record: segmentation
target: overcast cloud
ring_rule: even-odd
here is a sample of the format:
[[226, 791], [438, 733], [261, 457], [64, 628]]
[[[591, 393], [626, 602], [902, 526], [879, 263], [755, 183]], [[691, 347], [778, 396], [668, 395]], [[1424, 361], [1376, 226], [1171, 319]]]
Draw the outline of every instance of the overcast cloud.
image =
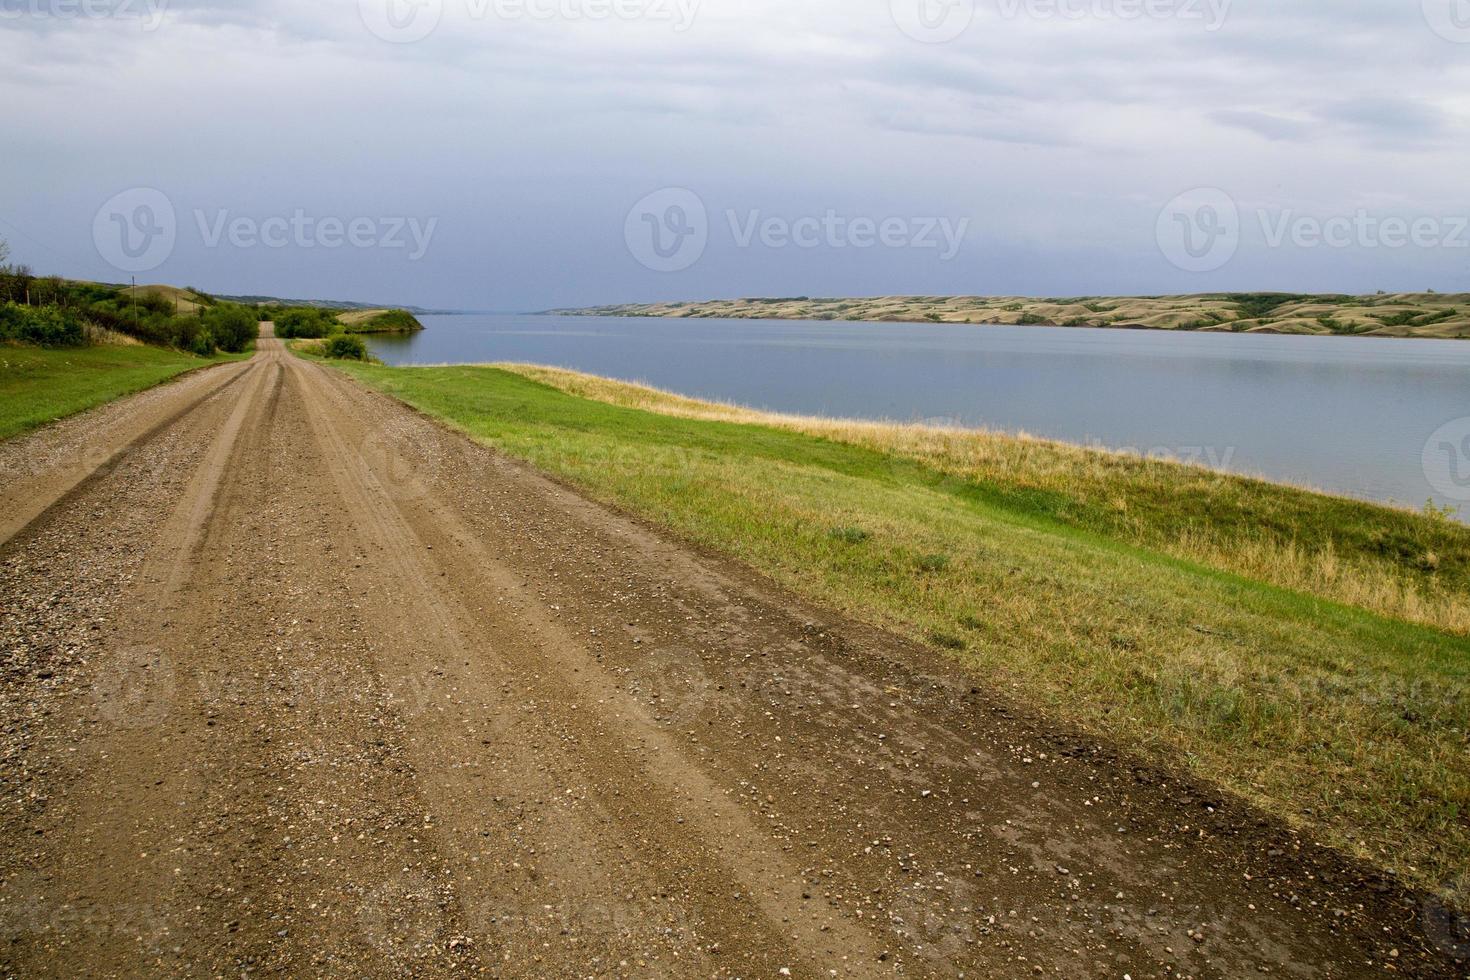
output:
[[220, 292], [344, 298], [456, 308], [525, 310], [567, 305], [719, 296], [956, 293], [1069, 295], [1269, 288], [1322, 291], [1470, 290], [1470, 193], [1470, 1], [1458, 0], [976, 0], [971, 18], [967, 0], [48, 0], [0, 0], [0, 131], [0, 235], [36, 270], [97, 279], [171, 282]]

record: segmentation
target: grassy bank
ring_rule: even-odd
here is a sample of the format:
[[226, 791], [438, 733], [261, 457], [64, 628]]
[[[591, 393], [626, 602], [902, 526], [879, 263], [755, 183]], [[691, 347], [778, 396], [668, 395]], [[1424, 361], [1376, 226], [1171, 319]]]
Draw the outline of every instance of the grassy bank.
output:
[[410, 313], [401, 309], [375, 309], [371, 310], [358, 310], [341, 313], [336, 318], [348, 333], [370, 334], [375, 333], [413, 333], [424, 329], [422, 323]]
[[248, 355], [218, 355], [207, 359], [175, 350], [141, 345], [115, 345], [46, 349], [33, 347], [0, 345], [0, 439], [11, 437], [41, 425], [152, 386], [191, 369]]
[[[968, 664], [987, 683], [1137, 751], [1182, 764], [1345, 849], [1370, 857], [1416, 882], [1466, 893], [1470, 851], [1470, 766], [1466, 766], [1470, 643], [1461, 633], [1469, 530], [1445, 521], [1172, 466], [999, 437], [762, 416], [563, 372], [485, 367], [410, 368], [341, 364], [341, 370], [699, 543], [735, 556], [818, 601], [934, 645]], [[1397, 598], [1386, 598], [1384, 582], [1402, 583]]]

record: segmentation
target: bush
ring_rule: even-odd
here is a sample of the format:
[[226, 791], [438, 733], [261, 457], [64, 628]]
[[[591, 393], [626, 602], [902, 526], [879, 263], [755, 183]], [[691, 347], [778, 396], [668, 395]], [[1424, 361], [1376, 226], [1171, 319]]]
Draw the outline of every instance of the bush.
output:
[[258, 337], [259, 325], [256, 312], [249, 308], [234, 304], [221, 304], [208, 308], [204, 313], [203, 320], [215, 345], [221, 350], [234, 353], [243, 351]]
[[85, 334], [81, 319], [73, 311], [52, 307], [35, 308], [6, 303], [0, 306], [0, 340], [15, 340], [45, 346], [79, 346], [85, 342]]
[[347, 335], [334, 335], [326, 341], [324, 347], [325, 357], [337, 359], [367, 360], [367, 352], [365, 344], [359, 337]]
[[109, 298], [93, 302], [86, 310], [86, 318], [100, 326], [134, 337], [148, 343], [164, 346], [182, 346], [179, 342], [181, 328], [171, 302], [155, 296], [139, 296], [136, 303], [126, 296], [116, 295]]
[[346, 328], [349, 332], [360, 333], [391, 332], [414, 332], [423, 329], [423, 325], [408, 311], [400, 309], [382, 311], [365, 322], [350, 325]]
[[308, 339], [317, 339], [341, 332], [342, 328], [332, 311], [314, 307], [292, 307], [272, 310], [269, 313], [275, 325], [275, 333], [278, 338], [287, 339], [297, 338]]

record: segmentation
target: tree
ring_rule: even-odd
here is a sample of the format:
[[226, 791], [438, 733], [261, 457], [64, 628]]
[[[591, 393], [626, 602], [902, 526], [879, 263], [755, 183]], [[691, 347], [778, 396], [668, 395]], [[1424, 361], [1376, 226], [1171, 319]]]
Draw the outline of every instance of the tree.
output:
[[206, 310], [204, 320], [215, 345], [226, 352], [241, 352], [258, 335], [258, 321], [254, 314], [242, 306], [231, 304], [221, 304]]

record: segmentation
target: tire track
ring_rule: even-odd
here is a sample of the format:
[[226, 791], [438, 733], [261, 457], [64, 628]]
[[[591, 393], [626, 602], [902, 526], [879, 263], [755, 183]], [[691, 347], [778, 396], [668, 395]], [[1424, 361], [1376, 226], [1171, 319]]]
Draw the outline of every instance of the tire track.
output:
[[[1264, 973], [1301, 977], [1458, 976], [1438, 911], [1186, 779], [1113, 756], [1093, 741], [1020, 716], [961, 669], [897, 640], [796, 602], [766, 581], [601, 507], [320, 366], [291, 358], [267, 335], [253, 361], [181, 410], [200, 388], [152, 395], [149, 429], [0, 548], [0, 581], [22, 586], [0, 619], [5, 689], [0, 975], [672, 977], [1019, 976], [1202, 978]], [[36, 436], [48, 446], [77, 445], [86, 420]], [[117, 411], [101, 414], [104, 445], [121, 438]], [[63, 623], [66, 651], [46, 632]]]
[[[532, 681], [536, 710], [555, 713], [557, 723], [533, 743], [542, 764], [559, 768], [561, 796], [585, 794], [617, 820], [618, 832], [646, 857], [657, 855], [652, 871], [670, 887], [677, 883], [702, 931], [700, 946], [723, 948], [737, 973], [743, 961], [772, 975], [783, 967], [811, 974], [867, 975], [878, 962], [879, 942], [864, 926], [837, 915], [812, 916], [800, 868], [773, 847], [725, 791], [684, 758], [682, 749], [600, 669], [594, 658], [523, 593], [515, 577], [475, 544], [455, 515], [422, 486], [399, 486], [375, 472], [357, 450], [370, 435], [340, 401], [339, 382], [315, 366], [292, 364], [308, 396], [315, 431], [377, 570], [398, 586], [396, 616], [409, 616], [443, 672], [451, 702], [505, 712], [525, 708], [526, 694], [505, 696]], [[445, 821], [460, 822], [460, 838], [468, 838], [484, 821], [483, 811], [446, 784], [439, 787]], [[446, 575], [425, 557], [435, 538], [468, 549], [456, 572], [472, 568], [479, 573], [446, 589]], [[433, 743], [442, 748], [457, 720], [419, 714], [412, 723], [435, 722]], [[463, 586], [495, 601], [470, 610], [452, 599]], [[458, 780], [440, 761], [420, 768], [420, 780]], [[529, 735], [518, 725], [499, 744]], [[507, 597], [521, 600], [512, 615]], [[489, 677], [476, 662], [494, 665]], [[561, 682], [577, 675], [576, 688]], [[564, 743], [574, 757], [561, 758]]]
[[219, 587], [227, 569], [205, 552], [230, 533], [229, 517], [218, 512], [233, 487], [232, 476], [247, 460], [242, 442], [258, 443], [274, 392], [279, 391], [280, 369], [263, 364], [270, 357], [256, 357], [235, 400], [220, 423], [207, 414], [180, 417], [200, 438], [212, 431], [211, 445], [156, 535], [105, 654], [96, 663], [91, 678], [89, 732], [76, 748], [75, 766], [86, 774], [38, 830], [55, 854], [65, 855], [35, 889], [41, 904], [65, 911], [87, 925], [90, 941], [76, 948], [73, 967], [86, 975], [137, 975], [185, 954], [195, 922], [189, 910], [194, 898], [183, 871], [217, 879], [225, 874], [224, 867], [200, 868], [191, 823], [209, 790], [206, 742], [200, 738], [201, 696], [210, 687], [199, 671], [199, 648], [215, 642], [210, 630], [211, 604], [200, 597]]
[[[212, 398], [227, 393], [253, 370], [253, 362], [206, 369], [182, 380], [106, 407], [110, 412], [123, 414], [100, 439], [93, 435], [82, 445], [51, 447], [50, 456], [62, 455], [64, 461], [6, 482], [0, 489], [0, 547], [85, 491], [93, 482], [111, 472], [123, 459], [136, 452]], [[6, 450], [33, 459], [42, 455], [33, 443], [51, 438], [52, 433], [43, 431]], [[128, 411], [135, 405], [142, 409], [135, 416]]]

